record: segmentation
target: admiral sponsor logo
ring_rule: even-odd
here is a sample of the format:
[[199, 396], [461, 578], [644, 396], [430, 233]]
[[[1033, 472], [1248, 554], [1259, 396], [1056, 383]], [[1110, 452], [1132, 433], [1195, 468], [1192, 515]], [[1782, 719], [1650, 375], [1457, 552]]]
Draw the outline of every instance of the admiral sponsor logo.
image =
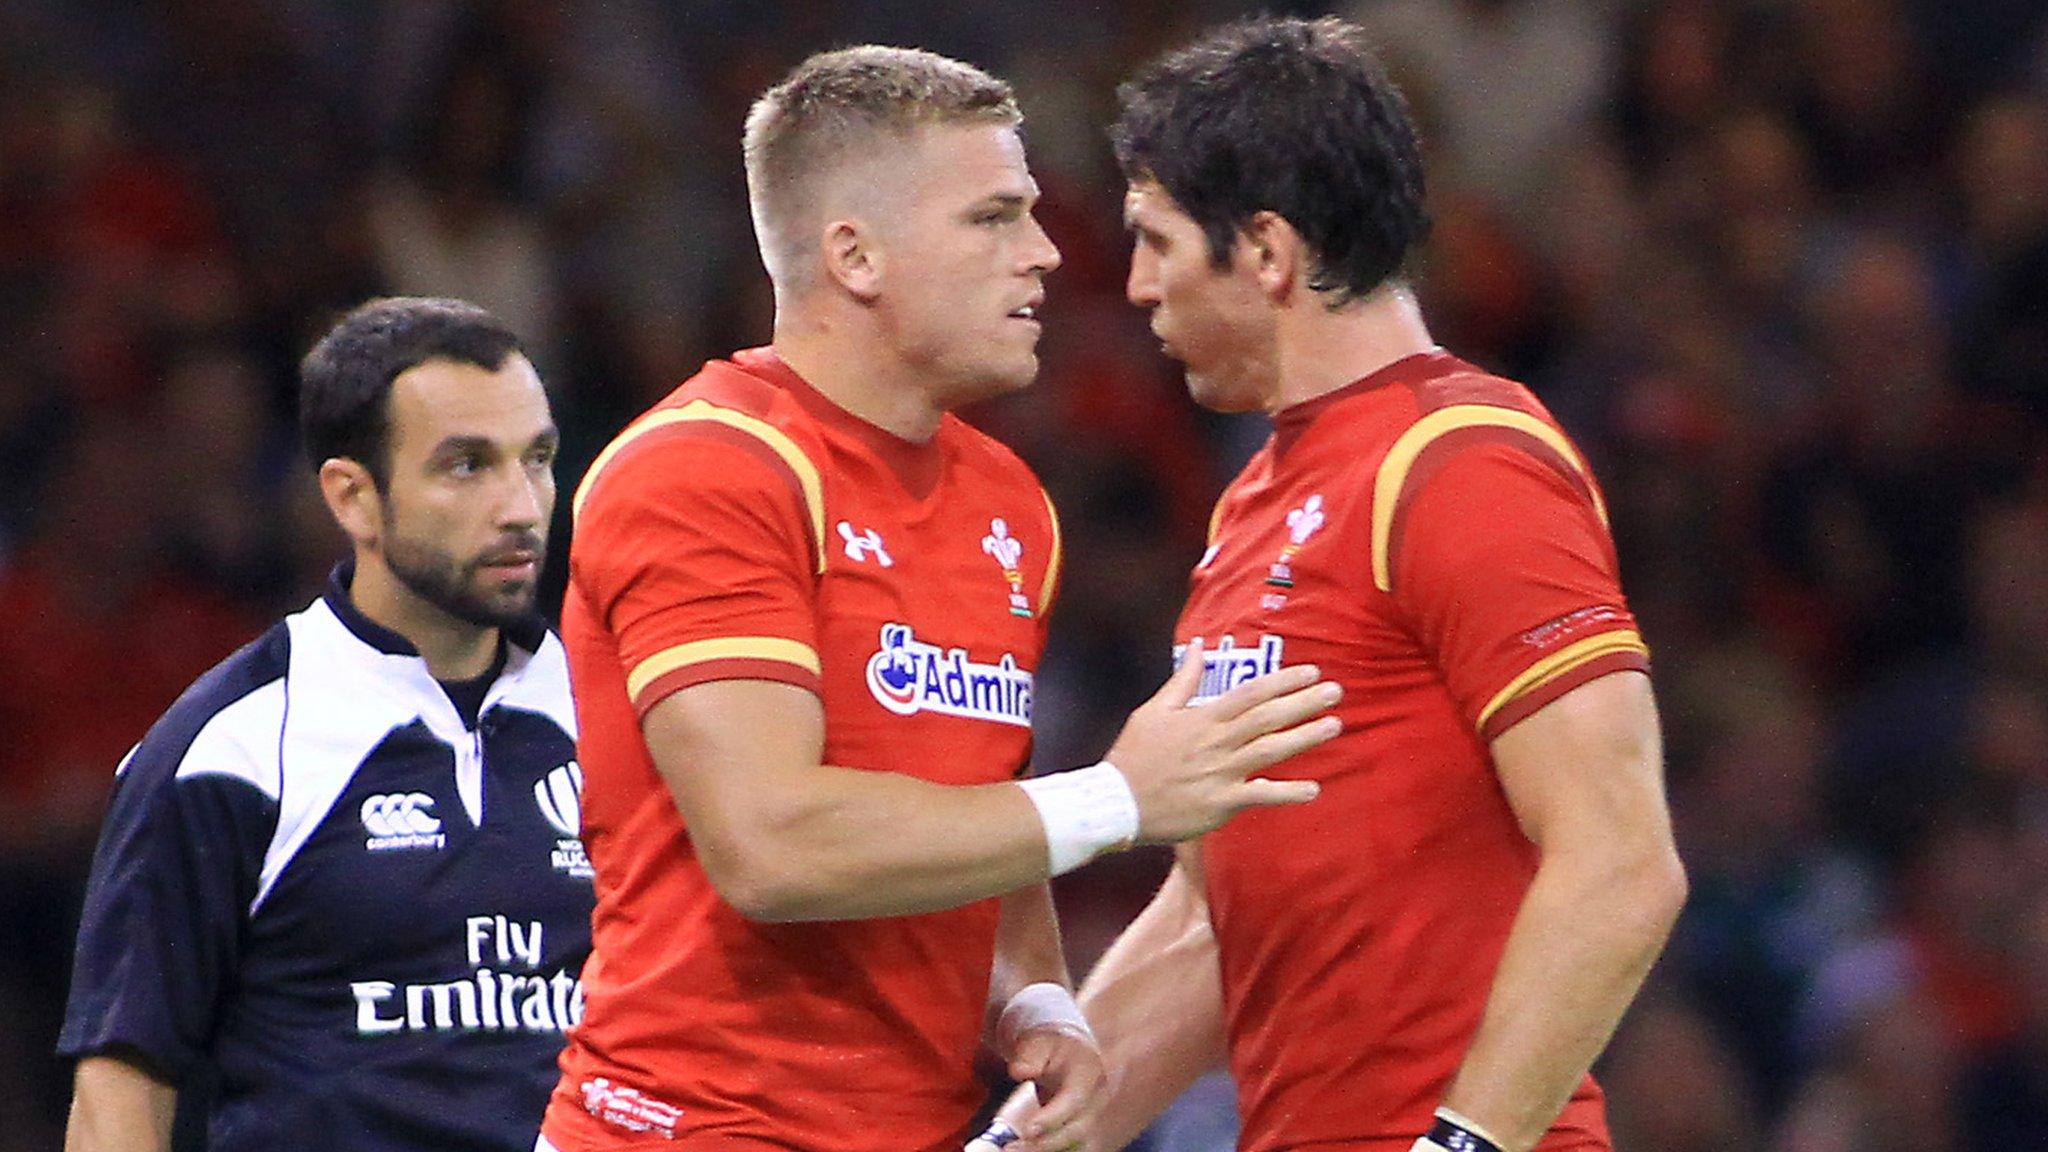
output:
[[584, 1081], [579, 1087], [584, 1109], [603, 1123], [637, 1133], [655, 1133], [669, 1140], [675, 1139], [675, 1128], [683, 1113], [683, 1109], [651, 1097], [640, 1090], [617, 1084], [602, 1077]]
[[990, 533], [981, 540], [982, 551], [998, 563], [1009, 586], [1008, 598], [1010, 614], [1024, 618], [1032, 618], [1031, 602], [1023, 590], [1023, 577], [1019, 566], [1024, 549], [1022, 541], [1010, 535], [1006, 521], [1000, 517], [991, 520]]
[[417, 849], [440, 849], [446, 844], [441, 822], [433, 814], [434, 798], [421, 792], [379, 794], [368, 797], [359, 808], [360, 821], [368, 835], [365, 846], [370, 852]]
[[1572, 612], [1524, 632], [1517, 638], [1522, 645], [1549, 650], [1574, 635], [1614, 624], [1628, 622], [1624, 609], [1610, 605], [1597, 605]]
[[379, 980], [350, 982], [350, 991], [356, 1006], [357, 1034], [368, 1036], [440, 1031], [561, 1033], [581, 1020], [586, 999], [581, 981], [562, 968], [550, 975], [499, 971], [485, 963], [539, 969], [543, 958], [543, 924], [537, 920], [523, 923], [501, 916], [468, 916], [465, 925], [467, 956], [472, 971], [465, 977], [447, 981], [402, 984]]
[[1014, 657], [1006, 652], [995, 665], [970, 661], [964, 648], [943, 649], [917, 639], [910, 625], [888, 623], [880, 629], [880, 648], [866, 664], [866, 681], [875, 699], [890, 712], [906, 716], [927, 712], [1030, 727], [1033, 681], [1031, 671], [1017, 667]]
[[536, 802], [543, 816], [560, 835], [551, 853], [551, 865], [555, 870], [575, 878], [588, 879], [595, 875], [580, 837], [580, 799], [583, 788], [583, 773], [579, 763], [573, 760], [552, 770], [534, 785]]
[[[1202, 654], [1203, 672], [1196, 694], [1190, 701], [1191, 705], [1203, 704], [1256, 677], [1280, 670], [1283, 665], [1283, 637], [1268, 634], [1260, 637], [1255, 647], [1238, 648], [1232, 636], [1223, 636], [1212, 649], [1205, 648]], [[1187, 644], [1174, 646], [1173, 664], [1178, 668], [1186, 656]]]

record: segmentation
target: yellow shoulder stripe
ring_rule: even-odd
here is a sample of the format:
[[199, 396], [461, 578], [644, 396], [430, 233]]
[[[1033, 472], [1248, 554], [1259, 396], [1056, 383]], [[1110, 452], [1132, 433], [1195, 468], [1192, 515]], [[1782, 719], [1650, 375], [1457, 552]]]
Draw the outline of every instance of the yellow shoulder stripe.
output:
[[1464, 404], [1445, 407], [1420, 419], [1397, 439], [1378, 468], [1373, 494], [1372, 556], [1374, 583], [1383, 593], [1393, 588], [1390, 566], [1391, 536], [1397, 506], [1411, 467], [1429, 445], [1450, 432], [1465, 428], [1488, 426], [1504, 428], [1526, 433], [1550, 447], [1587, 478], [1597, 514], [1605, 524], [1608, 514], [1597, 488], [1591, 483], [1590, 470], [1566, 436], [1538, 418], [1522, 411], [1489, 405]]
[[641, 692], [657, 679], [679, 669], [715, 660], [740, 659], [768, 660], [798, 666], [814, 674], [821, 674], [821, 665], [815, 650], [799, 642], [779, 637], [729, 637], [703, 640], [680, 644], [656, 653], [640, 662], [628, 676], [628, 696], [637, 701]]
[[597, 477], [605, 467], [625, 446], [644, 434], [672, 424], [703, 421], [714, 422], [754, 436], [781, 458], [798, 480], [810, 522], [819, 572], [824, 572], [826, 557], [825, 511], [821, 477], [816, 467], [789, 435], [763, 419], [697, 399], [678, 408], [658, 410], [629, 425], [592, 461], [572, 500], [572, 516], [579, 516]]
[[1540, 660], [1512, 681], [1492, 698], [1478, 717], [1478, 727], [1482, 732], [1495, 714], [1518, 697], [1591, 661], [1616, 652], [1631, 651], [1647, 654], [1647, 649], [1636, 630], [1620, 630], [1600, 634], [1578, 641]]
[[1063, 561], [1062, 537], [1058, 513], [1048, 493], [1041, 489], [1041, 495], [1045, 503], [1051, 531], [1051, 544], [1044, 578], [1039, 596], [1038, 613], [1042, 619], [1050, 609]]

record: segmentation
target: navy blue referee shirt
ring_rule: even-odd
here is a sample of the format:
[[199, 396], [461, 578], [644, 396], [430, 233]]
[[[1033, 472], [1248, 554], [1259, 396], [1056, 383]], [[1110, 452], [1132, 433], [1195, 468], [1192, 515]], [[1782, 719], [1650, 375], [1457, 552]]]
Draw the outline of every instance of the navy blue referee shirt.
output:
[[502, 668], [468, 718], [406, 640], [364, 618], [347, 600], [345, 566], [322, 599], [281, 622], [194, 684], [122, 763], [92, 868], [60, 1053], [125, 1055], [176, 1082], [202, 1062], [214, 1066], [220, 1086], [207, 1123], [210, 1149], [481, 1150], [531, 1152], [565, 1030], [582, 1015], [581, 968], [590, 947], [591, 871], [578, 839], [581, 780], [566, 663], [561, 643], [540, 624], [509, 630]]

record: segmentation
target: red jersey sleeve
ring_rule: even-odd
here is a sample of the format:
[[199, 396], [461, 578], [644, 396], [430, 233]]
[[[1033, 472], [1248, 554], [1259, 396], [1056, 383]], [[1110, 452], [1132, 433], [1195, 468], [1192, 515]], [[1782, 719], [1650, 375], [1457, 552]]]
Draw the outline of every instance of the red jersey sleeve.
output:
[[1615, 555], [1597, 490], [1560, 434], [1539, 438], [1523, 431], [1497, 427], [1446, 437], [1425, 449], [1398, 483], [1391, 528], [1378, 568], [1391, 581], [1390, 591], [1436, 662], [1461, 712], [1483, 740], [1489, 741], [1572, 688], [1615, 670], [1648, 668], [1648, 654], [1621, 592]]
[[660, 699], [690, 685], [727, 678], [783, 681], [816, 692], [821, 688], [815, 620], [815, 546], [806, 492], [783, 454], [746, 432], [712, 421], [663, 427], [597, 467], [603, 468], [577, 511], [571, 576], [590, 611], [615, 640], [634, 706], [642, 716]]

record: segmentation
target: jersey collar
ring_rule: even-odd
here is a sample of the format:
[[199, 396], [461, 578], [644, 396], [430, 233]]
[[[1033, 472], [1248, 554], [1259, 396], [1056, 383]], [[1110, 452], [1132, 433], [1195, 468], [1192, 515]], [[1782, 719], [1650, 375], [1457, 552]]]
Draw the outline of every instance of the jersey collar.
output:
[[1273, 419], [1277, 447], [1283, 451], [1295, 441], [1325, 412], [1351, 398], [1395, 384], [1407, 384], [1435, 377], [1463, 363], [1439, 347], [1402, 357], [1348, 384], [1275, 413]]
[[922, 443], [902, 438], [848, 411], [803, 378], [769, 346], [739, 351], [732, 361], [742, 369], [783, 389], [817, 421], [854, 439], [896, 474], [908, 490], [920, 496], [929, 492], [940, 476], [944, 458], [944, 423], [931, 439]]
[[[335, 698], [357, 701], [357, 707], [370, 707], [373, 699], [390, 709], [397, 724], [418, 716], [441, 741], [453, 744], [467, 737], [467, 727], [413, 645], [398, 634], [371, 621], [352, 604], [347, 592], [354, 571], [350, 562], [336, 567], [325, 592], [308, 610], [293, 617], [295, 642], [303, 640], [324, 658], [304, 664], [303, 671], [318, 682], [331, 685]], [[508, 628], [504, 667], [485, 695], [481, 714], [501, 705], [546, 716], [573, 739], [577, 729], [570, 695], [565, 651], [537, 615], [515, 632]]]

